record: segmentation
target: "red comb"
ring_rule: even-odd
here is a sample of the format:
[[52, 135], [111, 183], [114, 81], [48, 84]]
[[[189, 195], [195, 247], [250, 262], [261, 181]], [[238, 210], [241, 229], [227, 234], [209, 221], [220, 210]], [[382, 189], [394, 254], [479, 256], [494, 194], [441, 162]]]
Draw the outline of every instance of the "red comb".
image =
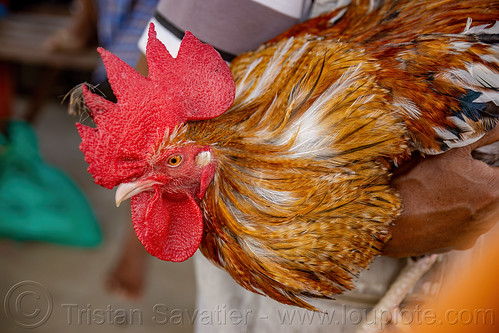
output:
[[171, 131], [175, 126], [190, 120], [200, 120], [214, 118], [225, 112], [233, 102], [235, 91], [235, 85], [229, 67], [214, 48], [201, 42], [189, 32], [185, 34], [176, 58], [172, 57], [161, 42], [157, 39], [153, 23], [150, 24], [146, 55], [150, 76], [144, 77], [127, 64], [113, 54], [101, 48], [98, 49], [105, 65], [111, 87], [117, 98], [116, 105], [92, 93], [84, 85], [83, 92], [85, 101], [97, 126], [95, 129], [77, 123], [82, 142], [80, 146], [89, 165], [89, 172], [94, 176], [96, 183], [108, 188], [112, 188], [127, 178], [131, 178], [144, 171], [147, 159], [164, 137], [165, 131]]

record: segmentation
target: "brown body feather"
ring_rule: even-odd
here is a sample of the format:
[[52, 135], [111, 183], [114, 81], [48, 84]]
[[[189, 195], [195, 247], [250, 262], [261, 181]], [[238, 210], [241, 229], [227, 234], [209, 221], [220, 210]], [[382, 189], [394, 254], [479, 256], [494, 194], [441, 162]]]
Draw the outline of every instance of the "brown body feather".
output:
[[[480, 43], [475, 36], [461, 34], [465, 29], [468, 17], [473, 19], [473, 26], [493, 22], [499, 15], [498, 1], [386, 1], [384, 7], [369, 11], [368, 1], [355, 1], [339, 20], [330, 26], [330, 19], [338, 15], [340, 10], [303, 23], [256, 50], [238, 57], [231, 65], [237, 88], [236, 99], [230, 110], [216, 119], [184, 124], [168, 145], [194, 144], [211, 146], [218, 164], [214, 179], [201, 203], [205, 219], [204, 234], [201, 246], [203, 254], [222, 267], [245, 288], [267, 295], [281, 302], [313, 309], [302, 297], [309, 296], [329, 298], [353, 287], [353, 278], [379, 254], [390, 236], [388, 227], [400, 212], [400, 201], [390, 185], [389, 163], [406, 158], [414, 148], [433, 153], [442, 150], [442, 140], [433, 128], [456, 128], [449, 117], [460, 107], [458, 97], [466, 93], [466, 89], [452, 82], [443, 74], [449, 68], [464, 69], [471, 62], [480, 63], [497, 72], [497, 63], [487, 63], [482, 56], [493, 52], [486, 43]], [[470, 136], [477, 137], [494, 125], [490, 118], [472, 122], [465, 118], [476, 130]], [[415, 105], [419, 113], [417, 118], [406, 109]], [[466, 50], [457, 50], [458, 43], [470, 43]]]

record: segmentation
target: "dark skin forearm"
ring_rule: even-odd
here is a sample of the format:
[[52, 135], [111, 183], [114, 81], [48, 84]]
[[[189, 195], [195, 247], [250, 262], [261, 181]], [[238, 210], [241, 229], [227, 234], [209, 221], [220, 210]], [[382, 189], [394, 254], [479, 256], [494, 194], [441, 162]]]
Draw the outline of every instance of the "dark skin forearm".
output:
[[499, 220], [499, 168], [490, 166], [472, 158], [471, 153], [474, 149], [494, 142], [499, 140], [499, 125], [479, 141], [469, 146], [455, 149], [440, 155], [427, 157], [421, 160], [407, 172], [393, 177], [392, 184], [399, 192], [402, 199], [403, 208], [401, 214], [391, 227], [392, 238], [387, 244], [384, 250], [385, 255], [396, 257], [414, 256], [430, 253], [440, 253], [455, 249], [467, 249], [474, 245], [479, 236], [491, 229]]

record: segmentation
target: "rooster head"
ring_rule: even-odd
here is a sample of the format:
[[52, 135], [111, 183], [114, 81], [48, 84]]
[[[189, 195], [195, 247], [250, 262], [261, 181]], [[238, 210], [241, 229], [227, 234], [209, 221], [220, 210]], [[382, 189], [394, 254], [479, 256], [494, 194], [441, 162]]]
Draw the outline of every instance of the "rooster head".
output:
[[117, 103], [111, 102], [89, 91], [87, 87], [83, 85], [83, 96], [96, 128], [76, 124], [82, 140], [80, 147], [89, 165], [88, 169], [97, 184], [110, 189], [117, 186], [116, 199], [117, 204], [131, 197], [132, 220], [136, 234], [149, 253], [163, 260], [182, 261], [192, 256], [197, 249], [202, 238], [203, 218], [198, 203], [203, 196], [215, 173], [215, 164], [209, 147], [192, 145], [174, 146], [169, 145], [168, 137], [187, 121], [209, 119], [219, 116], [229, 108], [234, 99], [235, 85], [230, 69], [213, 47], [203, 43], [187, 31], [179, 48], [177, 57], [173, 58], [156, 36], [153, 25], [151, 23], [146, 51], [149, 74], [145, 78], [113, 54], [101, 48], [98, 49], [106, 68], [110, 84], [117, 98]]

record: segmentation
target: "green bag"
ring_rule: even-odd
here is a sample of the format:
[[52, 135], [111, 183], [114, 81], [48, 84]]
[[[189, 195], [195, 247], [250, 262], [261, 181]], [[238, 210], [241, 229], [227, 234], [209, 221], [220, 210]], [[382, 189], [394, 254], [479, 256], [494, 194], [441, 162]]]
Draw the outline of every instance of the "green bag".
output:
[[95, 217], [86, 199], [74, 183], [62, 172], [44, 163], [38, 151], [37, 139], [33, 130], [27, 123], [19, 121], [11, 121], [7, 126], [8, 137], [0, 133], [0, 236], [22, 241], [43, 241], [67, 245], [90, 247], [98, 245], [101, 241], [101, 232]]

